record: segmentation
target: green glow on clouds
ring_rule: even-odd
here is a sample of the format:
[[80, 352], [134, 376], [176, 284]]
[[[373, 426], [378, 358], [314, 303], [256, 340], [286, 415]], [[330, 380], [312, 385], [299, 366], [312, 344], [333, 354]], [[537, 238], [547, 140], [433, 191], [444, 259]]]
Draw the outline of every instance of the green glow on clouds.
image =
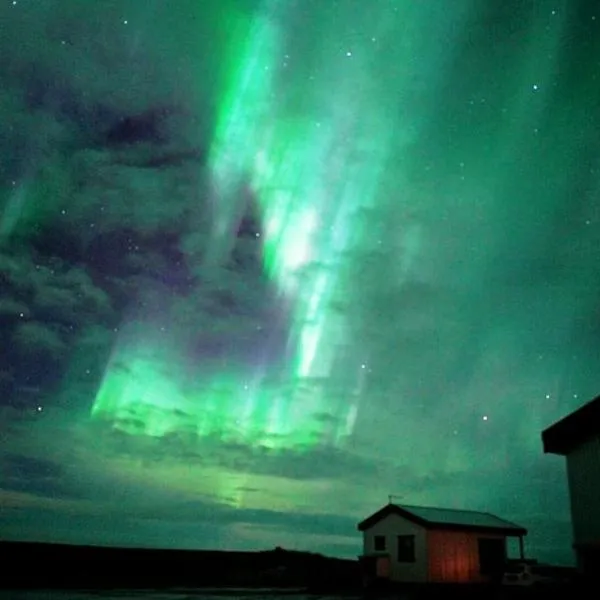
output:
[[[303, 546], [325, 551], [321, 540], [298, 537], [316, 513], [334, 516], [323, 529], [330, 536], [340, 515], [348, 521], [338, 529], [351, 549], [358, 541], [353, 524], [393, 492], [413, 503], [489, 510], [529, 526], [550, 551], [569, 546], [563, 465], [542, 454], [539, 430], [596, 394], [599, 218], [595, 85], [598, 18], [567, 3], [454, 2], [396, 0], [376, 3], [366, 12], [360, 0], [219, 0], [140, 3], [129, 0], [99, 3], [41, 1], [0, 7], [7, 23], [0, 103], [6, 126], [1, 138], [0, 311], [5, 339], [0, 388], [7, 441], [0, 471], [10, 474], [1, 501], [15, 507], [40, 507], [28, 525], [25, 510], [7, 511], [2, 532], [55, 539], [221, 547]], [[170, 112], [161, 141], [115, 143], [106, 139], [107, 127], [165, 107]], [[254, 511], [285, 511], [295, 526], [284, 535], [278, 513], [269, 529]], [[227, 523], [210, 539], [189, 523], [218, 521], [214, 509]], [[51, 502], [64, 517], [62, 526], [46, 509]], [[242, 215], [246, 215], [244, 235], [234, 235]], [[18, 458], [35, 458], [31, 469]], [[247, 233], [258, 224], [259, 240]]]
[[[210, 158], [215, 219], [208, 261], [221, 262], [230, 244], [228, 232], [237, 209], [240, 189], [246, 176], [259, 203], [263, 223], [264, 271], [277, 288], [283, 304], [293, 306], [293, 322], [289, 334], [290, 372], [273, 375], [240, 377], [241, 369], [210, 376], [206, 382], [189, 384], [184, 393], [176, 383], [173, 370], [160, 365], [174, 365], [174, 357], [141, 358], [129, 349], [114, 362], [127, 365], [126, 369], [109, 367], [93, 408], [93, 415], [113, 420], [117, 427], [133, 433], [161, 436], [182, 431], [202, 437], [207, 435], [275, 448], [308, 447], [318, 443], [340, 445], [353, 432], [361, 390], [365, 382], [365, 364], [359, 365], [355, 383], [341, 387], [337, 403], [323, 381], [333, 375], [331, 370], [338, 354], [344, 353], [349, 335], [347, 322], [331, 308], [335, 297], [347, 283], [341, 269], [342, 259], [366, 234], [359, 214], [374, 205], [386, 162], [393, 128], [373, 105], [369, 88], [357, 89], [355, 77], [332, 81], [333, 90], [316, 110], [300, 117], [278, 103], [278, 82], [283, 75], [281, 29], [268, 8], [251, 20], [233, 14], [230, 71], [223, 93]], [[323, 418], [337, 404], [334, 420]], [[359, 66], [356, 73], [361, 81], [366, 79]], [[350, 52], [347, 60], [356, 60]]]
[[264, 218], [264, 270], [277, 285], [283, 301], [295, 304], [295, 317], [289, 343], [294, 348], [293, 371], [287, 375], [293, 383], [283, 386], [261, 381], [249, 385], [233, 373], [212, 377], [209, 383], [182, 394], [174, 382], [174, 372], [163, 373], [151, 359], [135, 358], [129, 353], [116, 361], [127, 368], [109, 368], [93, 409], [94, 416], [110, 416], [124, 431], [159, 436], [184, 430], [199, 436], [215, 435], [270, 447], [293, 447], [327, 441], [338, 444], [352, 432], [357, 407], [348, 402], [345, 415], [336, 415], [340, 422], [332, 436], [326, 433], [332, 427], [314, 417], [326, 411], [328, 404], [324, 390], [314, 386], [308, 394], [302, 383], [305, 378], [324, 377], [335, 346], [343, 341], [327, 307], [339, 276], [335, 269], [336, 255], [345, 252], [351, 231], [349, 223], [355, 211], [371, 201], [381, 164], [368, 164], [368, 169], [355, 169], [354, 179], [349, 181], [343, 169], [355, 148], [344, 143], [340, 135], [351, 135], [356, 125], [345, 114], [321, 124], [307, 119], [301, 121], [277, 114], [274, 89], [279, 31], [267, 17], [237, 27], [231, 43], [242, 51], [224, 95], [210, 160], [218, 209], [212, 252], [227, 238], [227, 227], [243, 175], [249, 172]]

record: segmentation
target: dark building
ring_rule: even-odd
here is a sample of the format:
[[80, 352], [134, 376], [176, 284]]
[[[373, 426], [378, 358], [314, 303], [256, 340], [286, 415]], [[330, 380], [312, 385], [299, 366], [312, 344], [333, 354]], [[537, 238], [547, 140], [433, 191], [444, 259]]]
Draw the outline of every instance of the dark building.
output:
[[600, 395], [593, 400], [549, 427], [542, 432], [543, 452], [566, 456], [566, 461], [573, 533], [573, 545], [579, 569], [585, 574], [597, 573], [600, 568]]

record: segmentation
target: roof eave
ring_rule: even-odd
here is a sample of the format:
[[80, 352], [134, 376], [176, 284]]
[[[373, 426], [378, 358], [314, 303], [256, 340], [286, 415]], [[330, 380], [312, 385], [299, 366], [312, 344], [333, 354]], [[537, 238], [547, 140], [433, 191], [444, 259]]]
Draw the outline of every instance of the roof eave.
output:
[[544, 453], [560, 455], [565, 456], [590, 439], [600, 435], [600, 429], [597, 425], [600, 421], [600, 395], [554, 423], [541, 432]]
[[385, 518], [391, 513], [401, 514], [413, 522], [429, 530], [434, 529], [461, 531], [468, 531], [492, 534], [502, 534], [508, 536], [526, 536], [528, 532], [526, 528], [516, 527], [504, 527], [482, 526], [428, 521], [409, 512], [395, 505], [387, 505], [378, 511], [365, 519], [357, 525], [358, 531], [364, 531], [369, 529]]
[[458, 531], [464, 531], [485, 534], [500, 534], [508, 536], [526, 536], [528, 532], [526, 528], [516, 527], [504, 527], [500, 526], [496, 527], [492, 526], [482, 526], [466, 524], [440, 523], [432, 523], [434, 522], [428, 524], [427, 528], [430, 529]]
[[[469, 531], [470, 532], [485, 534], [501, 534], [507, 536], [527, 536], [529, 531], [525, 528], [521, 528], [481, 527], [466, 525], [430, 523], [425, 526], [426, 529], [431, 530]], [[357, 530], [363, 532], [371, 528], [376, 523], [369, 524], [365, 526], [361, 523], [357, 526]]]
[[543, 452], [546, 454], [551, 454], [559, 456], [566, 456], [572, 449], [572, 448], [559, 444], [555, 444], [544, 441], [543, 444]]

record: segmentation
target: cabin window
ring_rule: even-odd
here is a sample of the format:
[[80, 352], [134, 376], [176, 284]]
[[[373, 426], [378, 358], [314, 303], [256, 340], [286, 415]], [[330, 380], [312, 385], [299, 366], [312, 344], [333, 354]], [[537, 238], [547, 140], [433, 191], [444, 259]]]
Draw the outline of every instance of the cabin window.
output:
[[386, 537], [383, 535], [375, 535], [374, 538], [374, 550], [380, 552], [385, 551], [386, 549]]
[[397, 555], [398, 562], [410, 563], [415, 562], [415, 535], [399, 535], [398, 538], [398, 557]]

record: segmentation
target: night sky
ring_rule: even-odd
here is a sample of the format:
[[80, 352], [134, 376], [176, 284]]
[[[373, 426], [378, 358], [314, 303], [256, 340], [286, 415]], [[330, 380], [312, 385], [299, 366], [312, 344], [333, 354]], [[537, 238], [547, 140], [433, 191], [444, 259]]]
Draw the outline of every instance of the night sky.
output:
[[491, 511], [528, 528], [527, 551], [541, 560], [570, 561], [570, 526], [564, 460], [542, 453], [540, 431], [600, 392], [600, 7], [580, 0], [101, 0], [1, 0], [0, 13], [0, 538], [170, 548], [266, 549], [278, 546], [355, 557], [362, 544], [355, 524], [396, 494], [403, 503]]

